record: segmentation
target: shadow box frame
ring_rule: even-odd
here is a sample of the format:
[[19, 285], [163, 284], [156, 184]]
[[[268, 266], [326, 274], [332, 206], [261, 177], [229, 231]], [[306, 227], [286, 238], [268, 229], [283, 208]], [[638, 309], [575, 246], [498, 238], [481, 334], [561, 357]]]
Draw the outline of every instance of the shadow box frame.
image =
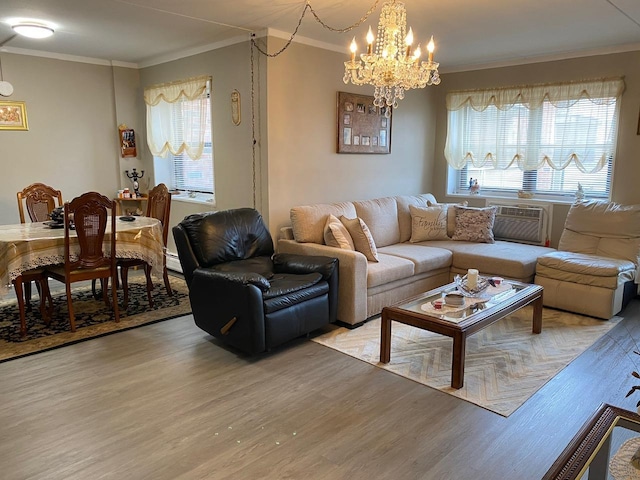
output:
[[[345, 92], [337, 92], [337, 154], [391, 154], [392, 107], [376, 107], [373, 102], [375, 97]], [[385, 109], [389, 109], [390, 117], [385, 116]]]

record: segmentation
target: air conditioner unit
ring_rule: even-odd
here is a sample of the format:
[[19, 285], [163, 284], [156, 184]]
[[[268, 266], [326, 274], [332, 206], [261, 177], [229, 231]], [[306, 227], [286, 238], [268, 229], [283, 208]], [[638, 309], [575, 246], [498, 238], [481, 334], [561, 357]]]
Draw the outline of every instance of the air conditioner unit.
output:
[[547, 232], [547, 213], [543, 207], [530, 205], [495, 205], [497, 209], [493, 232], [496, 239], [532, 244], [545, 245], [548, 237]]

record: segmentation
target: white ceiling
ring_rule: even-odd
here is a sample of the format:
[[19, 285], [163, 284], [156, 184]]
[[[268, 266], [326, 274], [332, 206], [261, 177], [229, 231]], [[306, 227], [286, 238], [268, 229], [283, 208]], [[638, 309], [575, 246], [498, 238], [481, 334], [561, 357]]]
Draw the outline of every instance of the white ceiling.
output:
[[[0, 0], [0, 46], [0, 50], [17, 52], [40, 51], [63, 55], [70, 55], [143, 66], [197, 51], [230, 39], [247, 38], [252, 31], [258, 33], [268, 28], [289, 33], [294, 31], [306, 4], [304, 0], [30, 0]], [[423, 45], [433, 33], [436, 43], [435, 60], [441, 63], [441, 71], [462, 70], [489, 64], [525, 63], [538, 57], [559, 58], [640, 49], [640, 0], [405, 0], [408, 22]], [[309, 11], [303, 19], [297, 35], [300, 40], [323, 42], [324, 46], [348, 53], [348, 46], [354, 34], [362, 47], [367, 27], [372, 24], [374, 33], [383, 0], [361, 26], [347, 33], [336, 33], [321, 26]], [[374, 4], [375, 0], [308, 0], [312, 7], [324, 22], [335, 28], [343, 28], [358, 21]], [[50, 39], [39, 40], [17, 37], [7, 40], [14, 34], [8, 23], [16, 18], [44, 21], [54, 24], [56, 32]]]

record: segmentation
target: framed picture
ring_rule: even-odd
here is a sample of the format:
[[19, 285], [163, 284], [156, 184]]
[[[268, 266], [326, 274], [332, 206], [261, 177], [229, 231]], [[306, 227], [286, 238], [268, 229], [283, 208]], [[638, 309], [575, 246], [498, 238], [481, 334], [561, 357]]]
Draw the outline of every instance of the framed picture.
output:
[[0, 101], [0, 130], [28, 130], [28, 126], [26, 108], [25, 102], [9, 101]]
[[378, 108], [374, 104], [374, 97], [344, 92], [338, 92], [337, 97], [337, 153], [364, 154], [389, 154], [391, 150], [391, 131], [392, 117], [386, 117], [387, 107]]

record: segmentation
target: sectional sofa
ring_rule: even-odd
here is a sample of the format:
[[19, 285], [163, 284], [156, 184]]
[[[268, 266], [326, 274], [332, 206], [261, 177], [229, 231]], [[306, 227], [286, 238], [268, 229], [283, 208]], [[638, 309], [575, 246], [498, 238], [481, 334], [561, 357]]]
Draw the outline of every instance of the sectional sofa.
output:
[[[555, 251], [546, 247], [501, 241], [482, 243], [447, 239], [412, 242], [412, 217], [411, 206], [421, 208], [438, 203], [432, 194], [404, 195], [359, 201], [299, 206], [291, 209], [291, 226], [282, 229], [277, 246], [278, 252], [329, 256], [339, 258], [339, 294], [337, 319], [347, 325], [356, 326], [381, 312], [382, 308], [451, 281], [456, 274], [465, 274], [469, 268], [478, 269], [483, 275], [494, 275], [530, 283], [534, 280], [536, 263], [539, 256]], [[325, 244], [325, 229], [329, 215], [349, 219], [360, 218], [369, 230], [377, 251], [377, 261], [371, 261], [360, 251]], [[450, 233], [455, 216], [448, 214], [448, 229]]]

